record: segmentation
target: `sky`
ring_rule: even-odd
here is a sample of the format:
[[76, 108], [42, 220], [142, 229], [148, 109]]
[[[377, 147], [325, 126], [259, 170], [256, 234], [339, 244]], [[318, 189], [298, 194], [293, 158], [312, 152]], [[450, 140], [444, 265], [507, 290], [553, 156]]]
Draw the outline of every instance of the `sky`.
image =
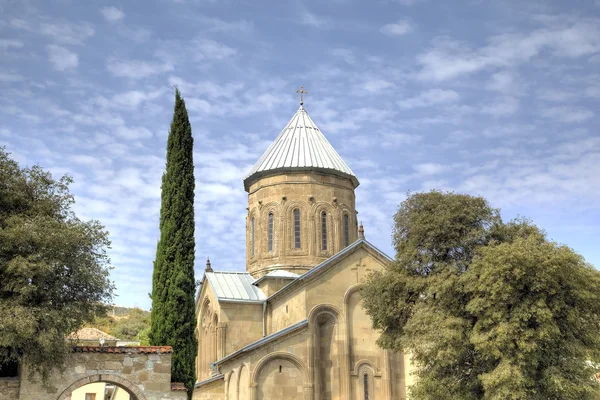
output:
[[543, 1], [327, 0], [286, 1], [282, 0], [148, 0], [142, 1], [0, 0], [0, 142], [23, 167], [39, 163], [57, 178], [67, 173], [74, 178], [75, 211], [82, 220], [99, 219], [111, 234], [112, 278], [117, 286], [116, 304], [149, 309], [153, 263], [159, 233], [160, 183], [165, 164], [166, 141], [173, 110], [175, 84], [182, 90], [194, 134], [196, 242], [196, 279], [201, 278], [207, 256], [216, 270], [245, 270], [245, 223], [247, 196], [241, 180], [299, 107], [296, 91], [302, 84], [308, 92], [303, 102], [311, 117], [358, 177], [357, 208], [368, 240], [393, 257], [391, 238], [393, 215], [407, 193], [439, 189], [484, 196], [508, 220], [519, 216], [531, 218], [551, 239], [571, 247], [598, 268], [600, 261], [600, 0]]

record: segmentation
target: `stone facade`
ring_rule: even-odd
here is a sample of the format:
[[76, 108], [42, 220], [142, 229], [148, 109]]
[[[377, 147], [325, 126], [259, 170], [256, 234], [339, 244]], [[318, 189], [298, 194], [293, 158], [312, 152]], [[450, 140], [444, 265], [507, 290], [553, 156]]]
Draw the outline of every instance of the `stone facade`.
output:
[[[81, 346], [75, 348], [73, 356], [69, 359], [64, 373], [55, 372], [50, 378], [49, 384], [45, 387], [38, 381], [31, 381], [27, 378], [29, 374], [26, 362], [23, 368], [18, 392], [10, 397], [2, 397], [4, 392], [0, 390], [0, 400], [63, 400], [76, 389], [88, 384], [98, 382], [113, 383], [126, 390], [131, 395], [133, 400], [146, 400], [187, 399], [186, 391], [172, 390], [171, 377], [171, 357], [172, 349], [168, 347], [104, 347]], [[0, 388], [5, 381], [0, 383]]]
[[360, 288], [369, 273], [382, 270], [392, 260], [364, 239], [364, 230], [356, 223], [355, 190], [358, 180], [325, 139], [302, 107], [243, 181], [248, 197], [246, 228], [246, 273], [243, 279], [237, 279], [234, 274], [208, 269], [197, 296], [196, 311], [198, 326], [197, 382], [193, 397], [197, 400], [270, 400], [280, 399], [315, 400], [406, 400], [412, 367], [409, 355], [382, 350], [375, 344], [380, 333], [372, 329], [370, 318], [363, 309]]

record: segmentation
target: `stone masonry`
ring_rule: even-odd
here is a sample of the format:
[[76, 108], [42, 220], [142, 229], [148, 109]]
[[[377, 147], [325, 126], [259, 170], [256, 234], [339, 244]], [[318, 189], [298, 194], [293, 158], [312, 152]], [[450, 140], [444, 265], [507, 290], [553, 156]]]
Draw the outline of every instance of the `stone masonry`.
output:
[[[128, 347], [86, 346], [76, 346], [63, 374], [56, 372], [50, 378], [49, 384], [45, 388], [39, 381], [30, 381], [28, 377], [29, 373], [26, 364], [22, 369], [20, 385], [14, 390], [16, 380], [8, 381], [0, 381], [0, 400], [64, 400], [72, 391], [89, 383], [100, 382], [113, 383], [128, 391], [134, 400], [157, 400], [178, 399], [185, 400], [187, 396], [181, 385], [171, 383], [171, 362], [172, 348], [168, 346]], [[9, 393], [8, 398], [4, 393]]]

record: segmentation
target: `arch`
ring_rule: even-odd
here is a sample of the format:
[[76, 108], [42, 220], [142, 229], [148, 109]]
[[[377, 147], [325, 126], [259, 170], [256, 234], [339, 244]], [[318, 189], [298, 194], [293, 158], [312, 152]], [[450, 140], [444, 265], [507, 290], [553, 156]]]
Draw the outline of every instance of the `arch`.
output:
[[341, 391], [342, 374], [340, 369], [342, 360], [342, 350], [339, 339], [340, 335], [340, 312], [335, 306], [328, 304], [324, 304], [314, 307], [309, 314], [309, 323], [311, 334], [310, 359], [314, 367], [312, 371], [316, 389], [315, 391], [316, 399], [324, 399], [339, 398]]
[[312, 387], [312, 379], [309, 374], [308, 370], [304, 364], [298, 357], [293, 354], [285, 352], [275, 352], [267, 355], [260, 359], [252, 372], [250, 380], [251, 386], [256, 388], [258, 385], [258, 378], [262, 369], [265, 365], [271, 361], [279, 359], [287, 360], [294, 365], [299, 369], [302, 375], [305, 387]]
[[321, 304], [314, 307], [313, 308], [309, 313], [308, 320], [313, 323], [314, 323], [316, 318], [320, 314], [324, 313], [324, 312], [332, 314], [335, 318], [339, 318], [340, 314], [341, 314], [339, 309], [335, 306], [331, 304]]
[[91, 383], [102, 382], [114, 384], [126, 390], [133, 398], [133, 400], [147, 400], [143, 393], [137, 385], [119, 376], [111, 374], [96, 374], [81, 378], [76, 381], [63, 390], [56, 400], [64, 400], [67, 396], [71, 395], [74, 390]]
[[228, 378], [226, 382], [226, 399], [229, 400], [238, 400], [237, 391], [238, 383], [236, 379], [237, 375], [236, 376], [235, 370], [231, 370], [228, 375]]
[[[336, 252], [338, 247], [337, 241], [338, 231], [336, 227], [336, 212], [334, 207], [330, 204], [326, 202], [321, 201], [311, 206], [310, 214], [315, 223], [311, 228], [315, 230], [313, 233], [316, 243], [316, 254], [322, 256], [329, 256]], [[323, 213], [327, 214], [326, 215], [325, 233], [326, 239], [324, 244], [323, 229]]]
[[250, 395], [250, 381], [249, 368], [246, 364], [242, 364], [239, 369], [238, 374], [238, 378], [237, 395], [239, 400], [244, 400], [249, 399]]
[[[291, 201], [284, 206], [284, 210], [282, 214], [282, 219], [283, 223], [279, 230], [280, 238], [285, 241], [283, 248], [287, 254], [309, 254], [311, 244], [308, 236], [310, 223], [308, 210], [309, 210], [308, 204], [303, 201], [297, 200], [295, 201]], [[294, 225], [294, 210], [296, 209], [300, 210], [300, 232], [301, 248], [295, 248]]]
[[359, 372], [366, 367], [370, 368], [372, 372], [374, 377], [380, 377], [382, 372], [378, 370], [372, 361], [365, 359], [361, 359], [355, 363], [354, 367], [351, 373], [353, 375], [359, 375]]

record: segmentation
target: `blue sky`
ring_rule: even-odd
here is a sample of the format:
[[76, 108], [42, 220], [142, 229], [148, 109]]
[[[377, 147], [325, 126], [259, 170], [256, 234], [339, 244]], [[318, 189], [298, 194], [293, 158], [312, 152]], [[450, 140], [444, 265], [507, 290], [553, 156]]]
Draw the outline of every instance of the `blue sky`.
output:
[[209, 255], [214, 269], [243, 271], [246, 194], [241, 179], [299, 107], [295, 90], [302, 84], [308, 91], [304, 107], [359, 178], [357, 208], [368, 239], [392, 256], [391, 231], [393, 214], [408, 191], [444, 189], [485, 196], [493, 206], [501, 208], [504, 219], [528, 216], [558, 242], [568, 244], [595, 266], [600, 266], [600, 117], [600, 0], [544, 1], [324, 0], [298, 1], [158, 0], [138, 1], [0, 0], [0, 143], [23, 165], [40, 164], [58, 176], [69, 173], [75, 178], [76, 212], [83, 219], [100, 219], [111, 233], [112, 278], [117, 282], [117, 304], [149, 308], [153, 259], [157, 240], [161, 174], [164, 168], [165, 145], [174, 102], [173, 85], [178, 85], [185, 97], [195, 136], [197, 279]]

